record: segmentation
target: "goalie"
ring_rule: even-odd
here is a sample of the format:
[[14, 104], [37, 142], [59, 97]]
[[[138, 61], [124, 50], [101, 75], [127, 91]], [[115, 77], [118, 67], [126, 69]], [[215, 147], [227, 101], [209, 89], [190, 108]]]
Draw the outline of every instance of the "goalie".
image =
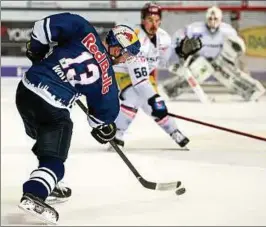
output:
[[[210, 100], [201, 87], [200, 84], [211, 76], [214, 76], [217, 80], [231, 91], [243, 97], [247, 101], [256, 101], [265, 93], [265, 89], [260, 82], [252, 78], [244, 68], [241, 60], [246, 50], [244, 41], [238, 36], [236, 30], [229, 24], [222, 22], [222, 11], [217, 7], [213, 6], [206, 11], [206, 22], [196, 22], [189, 25], [184, 28], [177, 31], [173, 36], [172, 41], [175, 52], [177, 55], [179, 62], [169, 67], [169, 71], [176, 75], [163, 83], [163, 88], [166, 94], [171, 98], [176, 97], [182, 93], [183, 88], [190, 86], [194, 91], [202, 102], [208, 102]], [[179, 55], [185, 51], [180, 51], [180, 47], [182, 47], [182, 42], [188, 38], [200, 38], [203, 47], [193, 56]]]

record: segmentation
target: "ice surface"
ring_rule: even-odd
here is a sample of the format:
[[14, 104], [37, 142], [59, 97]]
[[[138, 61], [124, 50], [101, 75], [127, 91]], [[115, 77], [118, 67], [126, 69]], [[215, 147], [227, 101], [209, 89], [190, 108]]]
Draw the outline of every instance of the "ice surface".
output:
[[[143, 188], [117, 154], [105, 151], [106, 146], [98, 145], [90, 135], [90, 128], [86, 124], [86, 118], [81, 110], [76, 106], [73, 110], [74, 132], [69, 157], [66, 163], [66, 172], [65, 181], [73, 190], [73, 195], [70, 201], [54, 206], [60, 214], [60, 225], [160, 225], [266, 225], [266, 142], [256, 140], [183, 121], [177, 120], [178, 126], [191, 138], [190, 151], [176, 150], [177, 146], [152, 120], [141, 112], [132, 125], [126, 138], [125, 153], [144, 178], [151, 181], [166, 182], [180, 179], [188, 191], [183, 196], [177, 197], [173, 191], [167, 192], [154, 191]], [[34, 142], [24, 134], [24, 129], [14, 103], [17, 80], [1, 78], [1, 146], [1, 225], [35, 225], [41, 223], [21, 212], [17, 207], [21, 194], [22, 185], [36, 165], [36, 161], [30, 150]], [[206, 105], [199, 103], [190, 93], [181, 97], [179, 102], [168, 102], [169, 110], [174, 113], [261, 136], [266, 138], [266, 96], [258, 103], [245, 103], [239, 97], [231, 95], [217, 95], [217, 103]]]

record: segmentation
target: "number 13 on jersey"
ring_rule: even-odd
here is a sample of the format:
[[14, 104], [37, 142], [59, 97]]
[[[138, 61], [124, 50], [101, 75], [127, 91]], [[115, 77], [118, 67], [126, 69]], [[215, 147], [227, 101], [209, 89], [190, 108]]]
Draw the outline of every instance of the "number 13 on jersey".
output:
[[[88, 63], [84, 62], [87, 61], [93, 58], [93, 55], [87, 52], [83, 52], [83, 53], [75, 58], [64, 58], [59, 61], [62, 68], [65, 72], [66, 78], [71, 85], [75, 87], [76, 84], [85, 85], [91, 84], [95, 82], [100, 78], [100, 74], [102, 74], [103, 84], [102, 90], [102, 94], [106, 94], [109, 90], [109, 87], [112, 83], [112, 78], [108, 77], [107, 70], [109, 68], [109, 64], [107, 59], [106, 59], [99, 64], [100, 68], [103, 72], [100, 71], [98, 66], [96, 64], [92, 63]], [[86, 64], [86, 69], [83, 73], [77, 74], [76, 70], [71, 65], [75, 64], [73, 63], [81, 64], [82, 62], [85, 66]]]
[[85, 85], [94, 83], [96, 81], [100, 78], [100, 73], [98, 68], [95, 64], [91, 63], [88, 63], [86, 67], [87, 67], [87, 70], [83, 73], [77, 75], [76, 70], [72, 67], [70, 66], [75, 63], [76, 63], [80, 64], [84, 62], [93, 58], [93, 56], [87, 52], [83, 52], [82, 54], [75, 58], [64, 58], [59, 61], [63, 70], [66, 70], [66, 77], [69, 83], [73, 86], [77, 84]]

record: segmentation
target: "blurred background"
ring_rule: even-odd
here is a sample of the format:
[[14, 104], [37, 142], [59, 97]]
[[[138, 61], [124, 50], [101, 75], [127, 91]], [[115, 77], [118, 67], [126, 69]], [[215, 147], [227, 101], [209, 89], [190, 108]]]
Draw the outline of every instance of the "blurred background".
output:
[[[153, 192], [142, 188], [120, 158], [115, 154], [108, 152], [89, 135], [90, 129], [86, 123], [86, 115], [78, 108], [73, 108], [72, 117], [74, 124], [73, 136], [70, 154], [68, 161], [65, 181], [73, 190], [74, 199], [59, 208], [62, 226], [146, 226], [260, 226], [266, 226], [266, 150], [265, 141], [256, 140], [177, 119], [178, 126], [191, 140], [188, 153], [176, 149], [176, 145], [142, 110], [126, 136], [125, 153], [145, 178], [160, 182], [164, 182], [181, 179], [187, 189], [187, 193], [182, 199], [173, 194]], [[39, 225], [36, 221], [26, 217], [17, 210], [17, 204], [21, 196], [21, 185], [33, 168], [36, 168], [36, 161], [30, 150], [33, 142], [24, 132], [22, 122], [15, 105], [15, 91], [19, 79], [32, 64], [25, 56], [25, 44], [29, 39], [34, 22], [52, 14], [63, 12], [70, 12], [78, 14], [89, 20], [103, 37], [110, 28], [117, 24], [140, 24], [140, 10], [147, 1], [122, 1], [110, 0], [108, 1], [1, 1], [1, 108], [1, 160], [1, 224], [16, 226]], [[171, 35], [177, 30], [188, 24], [205, 19], [205, 10], [212, 5], [220, 6], [224, 14], [224, 21], [233, 25], [245, 41], [247, 50], [245, 60], [252, 77], [259, 79], [266, 87], [266, 0], [262, 1], [155, 1], [163, 7], [162, 27]], [[254, 103], [244, 102], [240, 96], [233, 96], [213, 78], [203, 83], [205, 93], [212, 93], [217, 102], [207, 105], [202, 104], [192, 92], [176, 101], [167, 102], [170, 112], [266, 138], [265, 115], [266, 117], [266, 95], [261, 101]], [[170, 75], [163, 67], [158, 74], [159, 83]]]
[[[1, 77], [21, 77], [31, 64], [29, 60], [25, 57], [25, 42], [29, 40], [32, 26], [35, 21], [52, 14], [69, 11], [80, 15], [88, 19], [96, 28], [103, 38], [107, 31], [116, 24], [127, 24], [131, 25], [140, 23], [140, 10], [147, 1], [124, 1], [110, 0], [108, 1], [1, 1]], [[246, 56], [245, 58], [248, 69], [253, 77], [260, 80], [265, 86], [266, 82], [266, 1], [155, 1], [162, 6], [163, 10], [162, 27], [171, 35], [178, 29], [192, 22], [204, 20], [205, 11], [209, 6], [216, 5], [222, 9], [224, 14], [224, 21], [233, 25], [245, 40], [247, 48]], [[210, 85], [216, 92], [222, 87], [212, 78], [204, 82], [206, 86]], [[167, 69], [161, 69], [159, 73], [159, 82], [169, 76]]]

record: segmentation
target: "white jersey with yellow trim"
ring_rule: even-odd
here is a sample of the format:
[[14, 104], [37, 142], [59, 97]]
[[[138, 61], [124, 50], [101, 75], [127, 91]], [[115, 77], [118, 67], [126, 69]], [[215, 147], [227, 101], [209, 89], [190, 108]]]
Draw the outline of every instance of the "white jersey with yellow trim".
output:
[[155, 45], [154, 44], [139, 24], [133, 27], [138, 35], [141, 45], [140, 53], [137, 57], [133, 57], [125, 63], [119, 64], [114, 66], [115, 73], [121, 73], [125, 74], [125, 73], [130, 75], [132, 85], [138, 84], [141, 80], [148, 79], [148, 75], [149, 75], [156, 69], [160, 66], [165, 65], [169, 58], [171, 54], [171, 38], [167, 32], [160, 28], [158, 30], [156, 34], [156, 38]]
[[178, 45], [185, 36], [187, 36], [190, 38], [194, 37], [198, 37], [201, 39], [202, 43], [202, 47], [200, 51], [198, 52], [200, 56], [202, 56], [206, 58], [213, 58], [217, 57], [222, 49], [224, 41], [227, 36], [237, 36], [237, 33], [235, 29], [229, 24], [222, 22], [220, 26], [216, 32], [215, 33], [211, 33], [208, 29], [205, 22], [201, 21], [203, 22], [195, 22], [181, 29], [177, 30], [174, 34], [172, 38], [172, 44], [174, 48]]

